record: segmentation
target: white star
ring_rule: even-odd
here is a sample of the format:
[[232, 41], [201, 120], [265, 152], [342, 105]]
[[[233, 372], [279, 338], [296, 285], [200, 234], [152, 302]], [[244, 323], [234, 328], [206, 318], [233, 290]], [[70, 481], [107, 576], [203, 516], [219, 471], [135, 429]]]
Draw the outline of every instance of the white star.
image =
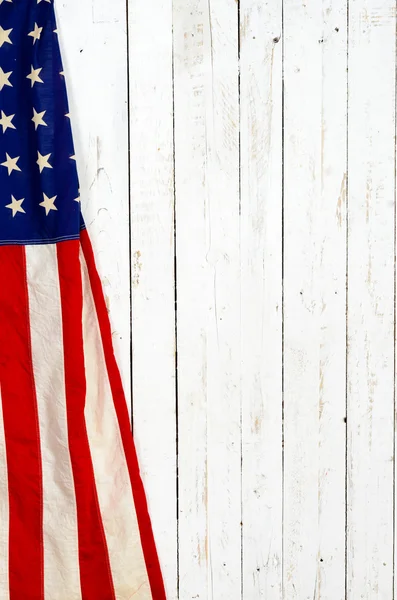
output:
[[38, 205], [45, 207], [46, 215], [47, 217], [49, 213], [52, 210], [58, 211], [54, 204], [55, 200], [56, 200], [57, 196], [50, 198], [45, 194], [43, 192], [44, 201]]
[[38, 27], [37, 23], [35, 23], [34, 30], [29, 33], [28, 36], [31, 36], [33, 39], [33, 45], [34, 45], [36, 41], [40, 39], [43, 28], [44, 27]]
[[[49, 3], [51, 3], [51, 0], [43, 0], [45, 1]], [[42, 0], [37, 0], [37, 4], [39, 4]]]
[[47, 125], [43, 119], [44, 116], [46, 111], [45, 111], [38, 113], [33, 107], [33, 116], [32, 121], [33, 121], [35, 125], [35, 129], [37, 130], [40, 125], [44, 126], [48, 126]]
[[58, 34], [58, 29], [54, 29], [53, 32], [57, 34]]
[[20, 157], [11, 158], [8, 154], [7, 152], [6, 155], [6, 161], [0, 164], [3, 166], [7, 168], [8, 169], [8, 173], [10, 176], [13, 170], [20, 171], [22, 170], [17, 166], [17, 161], [18, 161]]
[[65, 116], [70, 119], [71, 118], [70, 113], [66, 113]]
[[80, 189], [78, 190], [79, 196], [75, 199], [74, 200], [74, 201], [79, 203], [80, 201]]
[[11, 40], [9, 38], [10, 33], [14, 30], [13, 29], [5, 30], [0, 26], [0, 48], [2, 47], [4, 43], [7, 43], [12, 44]]
[[1, 125], [3, 129], [3, 133], [9, 128], [16, 129], [14, 125], [12, 124], [12, 120], [15, 115], [16, 114], [7, 116], [3, 111], [1, 111], [1, 115], [0, 124]]
[[65, 75], [64, 71], [62, 71], [61, 70], [60, 75], [64, 77]]
[[40, 73], [42, 69], [43, 68], [34, 69], [32, 65], [31, 68], [31, 73], [26, 77], [29, 79], [31, 79], [31, 87], [33, 87], [36, 82], [40, 83], [44, 83], [42, 79], [40, 77]]
[[48, 161], [51, 155], [51, 153], [49, 154], [44, 156], [39, 153], [41, 152], [38, 152], [38, 157], [37, 164], [39, 165], [40, 173], [42, 172], [44, 168], [52, 168], [52, 165], [49, 164]]
[[78, 160], [76, 159], [76, 155], [74, 155], [70, 156], [71, 161], [72, 160], [76, 160], [74, 161]]
[[12, 87], [12, 85], [9, 81], [9, 78], [12, 73], [12, 72], [5, 73], [1, 67], [0, 68], [0, 91], [2, 90], [4, 86], [8, 86]]
[[6, 208], [8, 208], [12, 210], [12, 216], [15, 217], [15, 216], [18, 212], [22, 213], [26, 213], [25, 212], [21, 205], [24, 201], [24, 198], [19, 200], [18, 200], [12, 195], [11, 197], [12, 201], [10, 204], [6, 205]]

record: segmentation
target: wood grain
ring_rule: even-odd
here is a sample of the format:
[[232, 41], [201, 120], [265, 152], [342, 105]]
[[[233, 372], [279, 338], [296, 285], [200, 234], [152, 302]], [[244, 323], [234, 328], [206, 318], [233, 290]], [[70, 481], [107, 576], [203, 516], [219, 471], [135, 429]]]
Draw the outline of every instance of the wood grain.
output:
[[284, 405], [285, 409], [284, 531], [284, 598], [292, 599], [313, 598], [327, 600], [345, 597], [345, 359], [346, 205], [346, 4], [342, 1], [331, 1], [320, 4], [300, 4], [284, 0], [284, 58], [285, 88], [284, 121], [284, 320]]
[[[168, 597], [172, 599], [177, 597], [177, 561], [176, 410], [174, 273], [174, 196], [173, 173], [173, 102], [172, 61], [172, 2], [168, 0], [156, 0], [150, 3], [130, 1], [128, 7], [130, 88], [130, 170], [131, 192], [131, 238], [133, 413], [134, 433], [145, 487]], [[153, 22], [153, 10], [157, 16]]]
[[395, 148], [395, 20], [394, 3], [385, 1], [378, 5], [376, 20], [374, 4], [364, 0], [349, 3], [349, 94], [348, 218], [349, 222], [348, 241], [348, 447], [347, 460], [348, 482], [347, 492], [348, 506], [347, 582], [349, 598], [379, 599], [393, 597], [393, 495], [394, 361], [394, 260]]
[[240, 598], [241, 564], [240, 540], [241, 536], [240, 369], [239, 180], [238, 43], [237, 6], [234, 0], [222, 0], [210, 4], [201, 0], [174, 0], [175, 125], [175, 168], [177, 239], [179, 466], [179, 524], [180, 598], [210, 598], [214, 600], [236, 600]]
[[64, 0], [57, 9], [81, 184], [83, 210], [94, 245], [111, 318], [116, 351], [128, 397], [132, 380], [134, 433], [169, 600], [393, 600], [396, 596], [395, 402], [396, 60], [396, 8], [392, 0], [325, 0], [321, 3], [289, 0], [154, 0], [150, 3]]
[[282, 2], [266, 4], [257, 0], [245, 0], [241, 4], [240, 23], [241, 57], [240, 61], [241, 147], [241, 251], [242, 401], [242, 439], [243, 579], [243, 598], [263, 598], [267, 600], [280, 600], [282, 592], [282, 257], [282, 12]]

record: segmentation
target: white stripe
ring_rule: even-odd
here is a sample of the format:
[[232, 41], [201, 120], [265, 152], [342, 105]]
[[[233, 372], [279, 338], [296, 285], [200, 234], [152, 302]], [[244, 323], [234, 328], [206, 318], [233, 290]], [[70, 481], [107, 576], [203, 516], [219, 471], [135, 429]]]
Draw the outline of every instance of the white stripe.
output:
[[56, 245], [26, 246], [26, 254], [33, 368], [37, 399], [42, 461], [43, 483], [43, 530], [44, 552], [44, 587], [46, 600], [81, 600], [76, 503], [73, 476], [69, 450], [65, 384], [62, 320], [60, 290], [56, 249]]
[[8, 477], [6, 451], [1, 390], [0, 388], [0, 599], [9, 600], [9, 507], [8, 484]]
[[85, 415], [100, 509], [109, 553], [109, 558], [117, 600], [124, 600], [132, 597], [136, 600], [148, 600], [152, 599], [141, 543], [131, 484], [116, 413], [110, 387], [97, 316], [88, 275], [87, 267], [83, 256], [81, 256], [83, 284], [83, 335], [87, 388]]

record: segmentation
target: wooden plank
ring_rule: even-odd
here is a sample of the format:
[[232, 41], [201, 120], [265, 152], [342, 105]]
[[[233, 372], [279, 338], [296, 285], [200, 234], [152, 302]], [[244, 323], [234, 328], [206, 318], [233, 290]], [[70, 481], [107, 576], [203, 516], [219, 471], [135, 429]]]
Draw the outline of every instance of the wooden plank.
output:
[[210, 4], [203, 0], [174, 0], [175, 130], [177, 240], [179, 451], [179, 515], [180, 599], [240, 600], [241, 577], [240, 560], [241, 515], [240, 468], [240, 296], [239, 257], [239, 168], [238, 47], [237, 6], [235, 0], [218, 0]]
[[366, 0], [357, 0], [349, 4], [349, 94], [348, 257], [348, 427], [348, 553], [347, 570], [348, 598], [379, 599], [393, 597], [393, 452], [394, 402], [393, 396], [394, 306], [395, 104], [395, 3], [388, 0], [376, 5]]
[[56, 4], [58, 28], [69, 95], [70, 110], [75, 142], [80, 181], [82, 209], [93, 244], [110, 314], [115, 349], [122, 374], [126, 395], [130, 397], [130, 301], [129, 278], [129, 230], [127, 102], [127, 50], [125, 1], [115, 0], [110, 4], [100, 0], [84, 3], [74, 0]]
[[172, 49], [172, 0], [154, 0], [149, 3], [132, 1], [128, 3], [130, 88], [130, 137], [132, 286], [133, 396], [133, 418], [136, 443], [168, 599], [177, 599], [177, 554], [176, 441], [175, 325], [174, 286], [174, 223]]
[[346, 218], [346, 1], [328, 0], [322, 3], [300, 3], [284, 0], [284, 71], [285, 75], [284, 186], [284, 405], [285, 409], [284, 442], [284, 599], [311, 599], [332, 600], [345, 598], [345, 342]]
[[243, 598], [265, 598], [269, 600], [280, 600], [282, 592], [282, 82], [281, 1], [265, 4], [259, 0], [242, 0], [240, 4], [241, 150], [241, 248], [242, 302], [241, 313], [242, 335], [242, 413], [243, 459], [242, 464], [243, 530]]

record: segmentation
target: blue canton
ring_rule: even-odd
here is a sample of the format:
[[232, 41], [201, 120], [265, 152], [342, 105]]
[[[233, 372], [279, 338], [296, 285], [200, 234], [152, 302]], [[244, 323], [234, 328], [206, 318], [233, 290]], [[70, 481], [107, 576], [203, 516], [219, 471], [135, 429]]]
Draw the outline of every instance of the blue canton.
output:
[[84, 226], [80, 210], [79, 187], [65, 82], [57, 34], [54, 10], [51, 0], [0, 0], [0, 244], [43, 244], [78, 238], [80, 230]]

